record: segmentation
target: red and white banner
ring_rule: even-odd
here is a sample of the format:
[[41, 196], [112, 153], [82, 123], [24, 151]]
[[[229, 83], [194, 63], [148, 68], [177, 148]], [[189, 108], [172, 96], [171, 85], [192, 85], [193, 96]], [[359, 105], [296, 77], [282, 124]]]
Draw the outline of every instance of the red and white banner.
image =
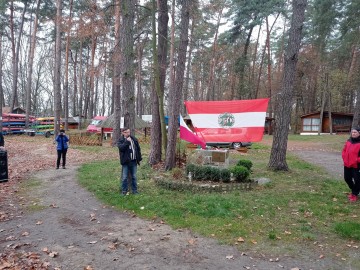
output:
[[196, 135], [188, 128], [181, 115], [180, 116], [180, 137], [181, 139], [189, 142], [194, 144], [201, 145], [201, 146], [204, 150], [206, 148], [206, 144], [201, 138]]
[[184, 102], [196, 133], [201, 133], [202, 138], [207, 142], [254, 142], [261, 141], [263, 136], [265, 123], [266, 114], [269, 98], [263, 99], [243, 100], [221, 101], [186, 101]]

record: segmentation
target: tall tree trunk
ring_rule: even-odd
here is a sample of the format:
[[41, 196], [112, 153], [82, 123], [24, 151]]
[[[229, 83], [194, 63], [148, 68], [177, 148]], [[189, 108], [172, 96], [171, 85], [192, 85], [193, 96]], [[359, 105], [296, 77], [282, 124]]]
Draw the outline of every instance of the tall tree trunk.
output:
[[137, 51], [137, 106], [136, 111], [138, 116], [139, 115], [140, 116], [144, 114], [144, 104], [142, 88], [142, 73], [143, 55], [143, 51], [144, 49], [143, 44], [139, 43], [138, 42]]
[[[4, 105], [4, 101], [3, 84], [3, 69], [1, 64], [0, 69], [0, 115], [2, 116], [2, 109]], [[0, 63], [2, 63], [2, 34], [0, 37]], [[0, 132], [2, 132], [2, 117], [0, 119]]]
[[13, 16], [14, 10], [13, 0], [11, 0], [10, 11], [10, 29], [12, 48], [12, 70], [13, 72], [12, 77], [13, 81], [12, 88], [12, 94], [10, 104], [10, 110], [11, 112], [14, 108], [14, 107], [18, 106], [18, 86], [17, 88], [18, 80], [18, 73], [19, 53], [21, 40], [23, 29], [25, 13], [26, 13], [28, 3], [26, 0], [24, 3], [24, 8], [22, 14], [21, 20], [18, 37], [16, 43], [15, 41], [14, 24], [14, 20]]
[[64, 98], [63, 96], [64, 104], [64, 110], [65, 126], [65, 130], [68, 130], [69, 107], [68, 101], [69, 91], [69, 85], [68, 81], [69, 75], [69, 60], [70, 40], [70, 32], [72, 24], [72, 18], [73, 0], [70, 0], [70, 4], [69, 2], [70, 8], [69, 15], [69, 19], [67, 27], [66, 41], [65, 60], [65, 70], [64, 91]]
[[260, 35], [261, 31], [261, 25], [259, 25], [259, 29], [256, 42], [255, 45], [254, 53], [253, 58], [252, 68], [251, 72], [250, 83], [249, 85], [252, 85], [254, 89], [256, 89], [255, 94], [254, 92], [254, 97], [255, 99], [258, 98], [258, 87], [256, 88], [254, 87], [255, 85], [255, 71], [257, 56], [259, 44]]
[[[75, 59], [73, 59], [73, 74], [74, 72], [73, 79], [73, 83], [74, 83], [73, 87], [73, 91], [72, 108], [72, 115], [74, 116], [78, 115], [79, 117], [79, 119], [81, 119], [81, 115], [82, 114], [78, 113], [78, 95], [77, 88], [78, 84], [77, 75], [77, 69], [78, 53], [78, 49], [76, 49], [75, 55]], [[79, 127], [80, 129], [80, 124]]]
[[[158, 49], [156, 45], [156, 28], [155, 17], [156, 5], [155, 0], [153, 0], [152, 29], [153, 68], [154, 72], [154, 88], [156, 95], [152, 94], [153, 100], [152, 112], [153, 120], [152, 118], [151, 146], [149, 160], [149, 164], [153, 165], [159, 163], [161, 160], [163, 146], [166, 152], [167, 140], [167, 136], [165, 123], [164, 102], [164, 92], [166, 71], [167, 39], [167, 24], [168, 20], [167, 9], [167, 0], [158, 0], [159, 18], [158, 29]], [[153, 99], [157, 98], [157, 100]]]
[[90, 74], [89, 72], [90, 78], [90, 83], [89, 88], [90, 86], [89, 93], [89, 117], [92, 118], [93, 118], [94, 114], [94, 106], [95, 78], [95, 57], [97, 42], [97, 36], [94, 34], [96, 33], [92, 33], [91, 40], [91, 51]]
[[176, 68], [176, 75], [174, 87], [173, 89], [170, 89], [169, 96], [169, 115], [168, 142], [168, 146], [166, 151], [166, 155], [165, 166], [166, 170], [170, 170], [175, 167], [176, 163], [176, 144], [177, 140], [178, 120], [179, 115], [180, 111], [180, 103], [182, 95], [183, 86], [184, 80], [184, 75], [186, 60], [186, 55], [188, 43], [188, 33], [190, 13], [190, 0], [183, 0], [181, 10], [180, 33], [180, 38], [178, 52], [178, 56]]
[[213, 44], [212, 49], [212, 53], [210, 63], [210, 71], [208, 85], [207, 100], [214, 100], [215, 98], [215, 85], [214, 81], [215, 77], [215, 69], [217, 58], [216, 53], [217, 55], [217, 45], [218, 35], [220, 24], [222, 17], [223, 8], [221, 8], [218, 15]]
[[169, 88], [172, 89], [174, 85], [175, 77], [175, 65], [174, 61], [175, 55], [175, 11], [176, 7], [175, 4], [175, 0], [172, 0], [171, 19], [171, 31], [170, 46], [169, 65], [170, 66], [169, 73], [170, 84]]
[[78, 107], [79, 117], [80, 115], [79, 121], [79, 125], [81, 129], [82, 127], [82, 123], [81, 119], [84, 117], [83, 106], [83, 65], [83, 57], [82, 53], [83, 49], [83, 41], [81, 37], [80, 41], [79, 54], [80, 59], [79, 64], [79, 81], [78, 79], [79, 85], [79, 94]]
[[122, 59], [121, 72], [121, 83], [123, 91], [123, 103], [124, 127], [129, 127], [133, 135], [134, 134], [135, 124], [135, 92], [134, 83], [135, 79], [134, 56], [134, 30], [135, 8], [135, 1], [131, 0], [122, 0], [121, 3], [121, 9], [122, 21], [123, 23], [120, 29], [121, 45], [121, 55]]
[[[183, 95], [183, 101], [187, 100], [188, 99], [189, 89], [190, 74], [192, 58], [192, 55], [194, 44], [193, 40], [194, 36], [195, 21], [193, 16], [193, 19], [191, 23], [190, 36], [189, 49], [188, 53], [187, 62], [186, 72], [184, 88]], [[186, 110], [185, 105], [182, 105], [181, 108], [181, 113], [184, 114], [185, 114]]]
[[158, 19], [158, 40], [157, 55], [158, 61], [159, 79], [160, 91], [156, 91], [161, 94], [159, 102], [159, 108], [161, 128], [161, 132], [162, 144], [165, 152], [167, 145], [167, 137], [164, 113], [164, 103], [163, 105], [164, 99], [165, 87], [167, 64], [168, 42], [168, 20], [169, 22], [167, 0], [158, 0], [158, 10], [159, 14]]
[[113, 139], [112, 144], [115, 145], [119, 139], [121, 135], [121, 129], [120, 125], [121, 117], [121, 81], [120, 74], [121, 70], [120, 63], [121, 58], [120, 37], [120, 24], [121, 20], [120, 7], [120, 0], [116, 0], [115, 3], [115, 37], [114, 52], [112, 62], [113, 67], [114, 71], [113, 84], [113, 95], [114, 117], [115, 121], [113, 131]]
[[302, 36], [302, 31], [305, 15], [304, 16], [307, 3], [307, 0], [298, 0], [292, 2], [293, 10], [291, 25], [289, 32], [289, 39], [285, 54], [284, 72], [281, 91], [277, 96], [277, 106], [275, 106], [275, 126], [272, 147], [268, 167], [274, 170], [281, 170], [288, 171], [288, 166], [286, 160], [286, 156], [288, 137], [289, 128], [291, 117], [291, 110], [292, 106], [294, 82], [297, 62]]
[[33, 29], [30, 46], [30, 50], [28, 64], [28, 76], [26, 88], [26, 112], [25, 127], [28, 128], [29, 126], [29, 116], [31, 112], [31, 90], [32, 80], [33, 66], [33, 62], [35, 51], [36, 41], [36, 37], [38, 25], [38, 13], [40, 4], [40, 0], [37, 0], [36, 4], [36, 8], [34, 24]]
[[54, 86], [54, 101], [55, 115], [55, 119], [54, 136], [56, 136], [59, 132], [60, 128], [61, 114], [61, 79], [60, 75], [61, 69], [61, 27], [62, 5], [62, 0], [57, 0], [56, 3], [57, 10], [56, 17], [56, 30], [55, 59], [55, 63]]
[[[251, 37], [254, 26], [251, 26], [249, 29], [245, 43], [243, 52], [239, 60], [240, 63], [238, 64], [240, 65], [239, 70], [239, 89], [237, 94], [237, 98], [240, 99], [245, 98], [247, 97], [245, 89], [245, 69], [248, 64], [248, 50], [250, 45]], [[256, 19], [258, 17], [255, 17], [255, 21]]]

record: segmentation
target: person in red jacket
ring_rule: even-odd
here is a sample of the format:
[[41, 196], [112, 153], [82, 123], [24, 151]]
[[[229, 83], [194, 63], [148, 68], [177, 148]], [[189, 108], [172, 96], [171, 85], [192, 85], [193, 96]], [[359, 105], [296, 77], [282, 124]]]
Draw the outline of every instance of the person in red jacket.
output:
[[360, 173], [359, 169], [360, 159], [360, 128], [353, 128], [351, 131], [351, 135], [349, 139], [345, 143], [342, 153], [342, 157], [344, 165], [344, 179], [351, 191], [351, 192], [348, 196], [349, 201], [354, 202], [358, 200], [360, 189]]

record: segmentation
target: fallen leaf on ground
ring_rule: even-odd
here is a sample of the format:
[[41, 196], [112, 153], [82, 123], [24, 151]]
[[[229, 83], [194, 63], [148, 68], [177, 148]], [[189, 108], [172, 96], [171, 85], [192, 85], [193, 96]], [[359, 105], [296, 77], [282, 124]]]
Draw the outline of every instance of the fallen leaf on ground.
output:
[[192, 238], [193, 239], [188, 240], [188, 243], [192, 245], [194, 245], [196, 242], [196, 240]]
[[48, 255], [53, 258], [58, 256], [58, 252], [50, 252]]
[[245, 242], [245, 240], [241, 237], [240, 236], [237, 240], [237, 242]]

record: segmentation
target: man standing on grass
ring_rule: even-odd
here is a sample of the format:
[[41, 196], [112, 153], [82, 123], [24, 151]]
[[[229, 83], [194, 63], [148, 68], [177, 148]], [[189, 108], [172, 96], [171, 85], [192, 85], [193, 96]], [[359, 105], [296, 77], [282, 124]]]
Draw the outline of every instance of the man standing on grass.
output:
[[121, 194], [125, 196], [128, 192], [128, 186], [129, 174], [130, 174], [132, 182], [131, 184], [132, 194], [138, 194], [137, 187], [137, 180], [136, 176], [137, 170], [137, 165], [140, 165], [140, 162], [142, 159], [140, 146], [138, 141], [135, 137], [130, 135], [130, 129], [126, 127], [122, 131], [122, 136], [119, 140], [117, 144], [118, 148], [119, 148], [120, 162], [122, 166], [122, 173], [121, 177], [122, 181], [121, 186]]

